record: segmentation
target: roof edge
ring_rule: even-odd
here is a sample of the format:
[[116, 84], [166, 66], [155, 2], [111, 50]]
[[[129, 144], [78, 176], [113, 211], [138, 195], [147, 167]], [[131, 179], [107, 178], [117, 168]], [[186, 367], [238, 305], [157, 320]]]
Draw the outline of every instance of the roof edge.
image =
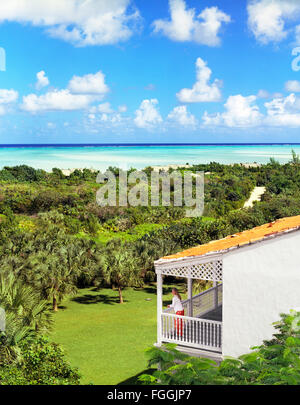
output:
[[217, 261], [217, 258], [234, 250], [248, 246], [248, 247], [263, 242], [276, 238], [283, 235], [292, 233], [300, 230], [300, 224], [299, 226], [270, 234], [265, 236], [260, 239], [254, 240], [225, 249], [217, 251], [213, 251], [200, 255], [193, 255], [176, 258], [171, 258], [164, 257], [159, 259], [154, 262], [155, 267], [163, 267], [166, 265], [176, 263], [181, 264], [186, 263], [187, 265], [189, 261], [195, 261], [193, 260], [201, 261], [205, 262], [210, 261], [215, 258]]

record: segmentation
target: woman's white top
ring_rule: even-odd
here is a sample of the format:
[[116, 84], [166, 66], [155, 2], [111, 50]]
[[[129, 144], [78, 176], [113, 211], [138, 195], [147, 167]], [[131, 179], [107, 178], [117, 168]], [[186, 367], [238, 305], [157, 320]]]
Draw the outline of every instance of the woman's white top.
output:
[[172, 305], [169, 306], [172, 308], [173, 308], [175, 313], [179, 311], [183, 311], [184, 309], [182, 304], [181, 301], [177, 295], [174, 295], [172, 301]]

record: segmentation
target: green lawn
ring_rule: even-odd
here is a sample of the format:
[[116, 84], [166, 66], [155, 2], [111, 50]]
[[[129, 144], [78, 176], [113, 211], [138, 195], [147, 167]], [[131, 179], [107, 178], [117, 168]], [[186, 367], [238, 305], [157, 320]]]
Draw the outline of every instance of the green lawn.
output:
[[[117, 384], [128, 380], [148, 368], [144, 350], [155, 343], [156, 339], [156, 288], [154, 284], [143, 289], [137, 290], [127, 288], [124, 292], [124, 305], [118, 304], [118, 293], [109, 289], [102, 289], [97, 291], [93, 288], [80, 290], [78, 295], [63, 302], [60, 310], [55, 315], [54, 331], [50, 334], [52, 339], [63, 346], [72, 365], [78, 367], [82, 376], [82, 384]], [[164, 290], [164, 306], [171, 300], [171, 286], [165, 285]]]

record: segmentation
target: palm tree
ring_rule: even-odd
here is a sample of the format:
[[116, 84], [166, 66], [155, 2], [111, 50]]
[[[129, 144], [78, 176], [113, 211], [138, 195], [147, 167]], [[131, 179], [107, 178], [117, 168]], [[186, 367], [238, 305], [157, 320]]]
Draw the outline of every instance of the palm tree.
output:
[[58, 311], [58, 303], [67, 295], [75, 294], [77, 291], [76, 283], [77, 275], [77, 267], [70, 265], [69, 258], [64, 247], [55, 251], [57, 252], [50, 254], [50, 255], [43, 251], [31, 258], [31, 263], [34, 269], [35, 277], [35, 286], [41, 291], [44, 298], [52, 300], [52, 305], [54, 312]]
[[6, 363], [20, 360], [20, 352], [19, 345], [23, 339], [31, 339], [39, 332], [45, 332], [50, 328], [52, 320], [48, 302], [42, 299], [39, 293], [32, 286], [25, 284], [23, 280], [19, 279], [12, 273], [7, 273], [0, 270], [0, 299], [1, 307], [5, 310], [6, 324], [5, 332], [0, 332], [0, 363]]
[[21, 355], [20, 344], [24, 339], [28, 340], [32, 340], [36, 333], [29, 327], [24, 325], [21, 320], [19, 316], [12, 312], [8, 312], [6, 315], [6, 328], [5, 332], [0, 332], [0, 365], [4, 364], [4, 365], [15, 362], [21, 362]]
[[153, 264], [154, 260], [158, 258], [157, 256], [159, 253], [159, 249], [157, 245], [151, 244], [146, 241], [141, 240], [136, 243], [134, 247], [136, 256], [143, 275], [149, 270], [153, 269]]
[[113, 286], [117, 286], [119, 294], [119, 302], [121, 305], [124, 301], [123, 298], [122, 289], [126, 286], [139, 286], [142, 284], [142, 280], [140, 276], [140, 272], [136, 267], [134, 258], [129, 250], [123, 245], [121, 241], [117, 240], [111, 241], [108, 245], [108, 247], [104, 261], [105, 265], [103, 268], [103, 276], [106, 282]]
[[95, 248], [94, 244], [89, 241], [73, 239], [61, 232], [55, 232], [52, 236], [45, 232], [44, 234], [37, 234], [29, 235], [23, 240], [8, 241], [4, 246], [0, 246], [1, 269], [7, 273], [13, 273], [26, 284], [33, 286], [38, 290], [43, 298], [51, 299], [53, 302], [53, 309], [57, 311], [59, 300], [63, 299], [66, 294], [71, 294], [76, 292], [76, 284], [79, 278], [87, 282], [91, 282], [99, 279], [100, 275], [99, 268], [102, 268], [103, 256], [100, 250]]
[[48, 330], [51, 324], [51, 317], [47, 301], [42, 299], [39, 292], [35, 290], [32, 286], [26, 284], [12, 273], [8, 274], [0, 270], [0, 297], [1, 307], [5, 309], [6, 314], [12, 313], [21, 320], [22, 325], [30, 328], [36, 331], [43, 331]]

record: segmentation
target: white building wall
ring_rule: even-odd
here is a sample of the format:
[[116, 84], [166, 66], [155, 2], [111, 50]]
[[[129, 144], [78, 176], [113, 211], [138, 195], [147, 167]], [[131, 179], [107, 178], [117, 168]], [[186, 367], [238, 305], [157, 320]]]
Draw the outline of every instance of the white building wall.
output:
[[236, 357], [250, 351], [250, 347], [261, 344], [264, 339], [269, 339], [275, 331], [272, 322], [278, 321], [281, 313], [288, 313], [290, 309], [300, 307], [300, 231], [295, 231], [272, 239], [236, 249], [223, 255], [223, 355]]

